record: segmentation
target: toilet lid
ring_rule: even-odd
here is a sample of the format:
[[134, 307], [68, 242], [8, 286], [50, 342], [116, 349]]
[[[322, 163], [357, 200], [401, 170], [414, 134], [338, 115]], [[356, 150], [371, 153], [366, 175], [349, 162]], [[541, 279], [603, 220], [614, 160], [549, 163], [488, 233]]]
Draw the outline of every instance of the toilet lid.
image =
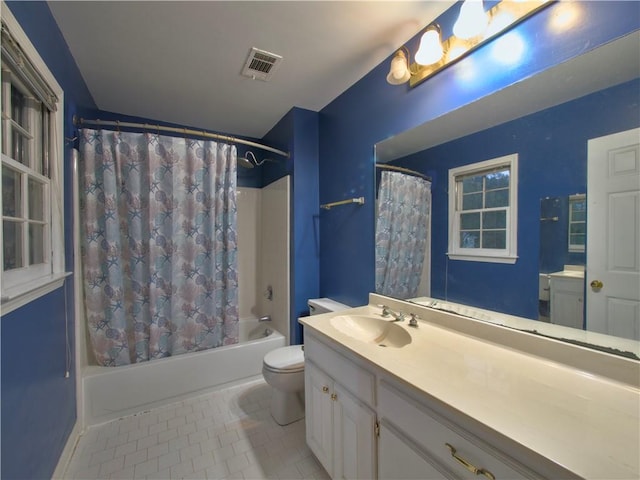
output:
[[294, 346], [281, 347], [267, 353], [264, 358], [264, 363], [269, 369], [284, 370], [299, 370], [304, 368], [304, 353], [301, 345], [292, 345]]

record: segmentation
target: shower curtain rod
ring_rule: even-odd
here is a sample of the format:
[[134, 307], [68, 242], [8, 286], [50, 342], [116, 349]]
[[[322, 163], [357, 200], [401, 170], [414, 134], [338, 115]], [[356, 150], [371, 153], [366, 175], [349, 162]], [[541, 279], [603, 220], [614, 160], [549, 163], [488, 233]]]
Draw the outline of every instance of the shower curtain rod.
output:
[[375, 166], [382, 169], [396, 171], [413, 175], [424, 179], [430, 182], [433, 180], [428, 176], [407, 168], [389, 165], [376, 163]]
[[117, 121], [89, 120], [82, 118], [78, 118], [74, 116], [73, 120], [74, 126], [79, 127], [85, 125], [106, 126], [130, 128], [135, 128], [147, 130], [164, 131], [204, 137], [250, 146], [274, 153], [290, 159], [290, 153], [268, 146], [255, 142], [226, 135], [216, 134], [200, 130], [195, 130], [186, 128], [172, 127], [142, 123], [123, 122]]

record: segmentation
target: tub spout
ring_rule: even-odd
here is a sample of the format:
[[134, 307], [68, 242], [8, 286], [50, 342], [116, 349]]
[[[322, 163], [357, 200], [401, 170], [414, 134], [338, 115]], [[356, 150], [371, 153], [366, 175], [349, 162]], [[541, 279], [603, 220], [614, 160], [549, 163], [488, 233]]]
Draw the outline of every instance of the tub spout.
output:
[[267, 315], [263, 316], [259, 318], [259, 322], [267, 321], [271, 321], [271, 319], [270, 315]]

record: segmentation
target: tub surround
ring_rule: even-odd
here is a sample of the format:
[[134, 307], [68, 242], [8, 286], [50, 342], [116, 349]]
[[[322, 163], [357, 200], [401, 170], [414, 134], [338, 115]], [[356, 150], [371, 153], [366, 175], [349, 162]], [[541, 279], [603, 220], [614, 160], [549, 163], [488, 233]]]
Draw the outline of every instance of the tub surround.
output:
[[[385, 304], [395, 310], [419, 315], [418, 328], [408, 327], [408, 320], [394, 324], [410, 333], [411, 342], [400, 348], [384, 348], [352, 338], [333, 326], [330, 320], [336, 313], [301, 318], [306, 336], [331, 347], [375, 375], [378, 392], [378, 405], [372, 405], [380, 415], [386, 386], [390, 385], [407, 390], [422, 403], [458, 419], [466, 429], [545, 477], [558, 472], [570, 477], [595, 478], [639, 478], [640, 474], [638, 452], [640, 448], [640, 362], [563, 343], [558, 341], [372, 294], [368, 305], [339, 313], [343, 315], [366, 315], [382, 318], [380, 305]], [[385, 469], [378, 464], [380, 475]]]

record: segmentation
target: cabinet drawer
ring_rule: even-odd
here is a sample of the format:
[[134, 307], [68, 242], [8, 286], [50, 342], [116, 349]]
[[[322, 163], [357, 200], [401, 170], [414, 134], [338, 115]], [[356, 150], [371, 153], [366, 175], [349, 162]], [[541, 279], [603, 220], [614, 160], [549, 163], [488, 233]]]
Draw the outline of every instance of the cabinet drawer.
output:
[[325, 372], [361, 401], [371, 406], [375, 406], [374, 399], [375, 378], [373, 374], [365, 370], [333, 349], [329, 347], [311, 335], [307, 335], [305, 339], [305, 358], [312, 361]]
[[[438, 462], [456, 477], [466, 479], [495, 478], [496, 480], [505, 479], [513, 480], [540, 477], [528, 469], [464, 430], [417, 402], [412, 398], [381, 380], [378, 394], [379, 416], [400, 430], [431, 458]], [[470, 471], [473, 467], [484, 469], [477, 473]]]

